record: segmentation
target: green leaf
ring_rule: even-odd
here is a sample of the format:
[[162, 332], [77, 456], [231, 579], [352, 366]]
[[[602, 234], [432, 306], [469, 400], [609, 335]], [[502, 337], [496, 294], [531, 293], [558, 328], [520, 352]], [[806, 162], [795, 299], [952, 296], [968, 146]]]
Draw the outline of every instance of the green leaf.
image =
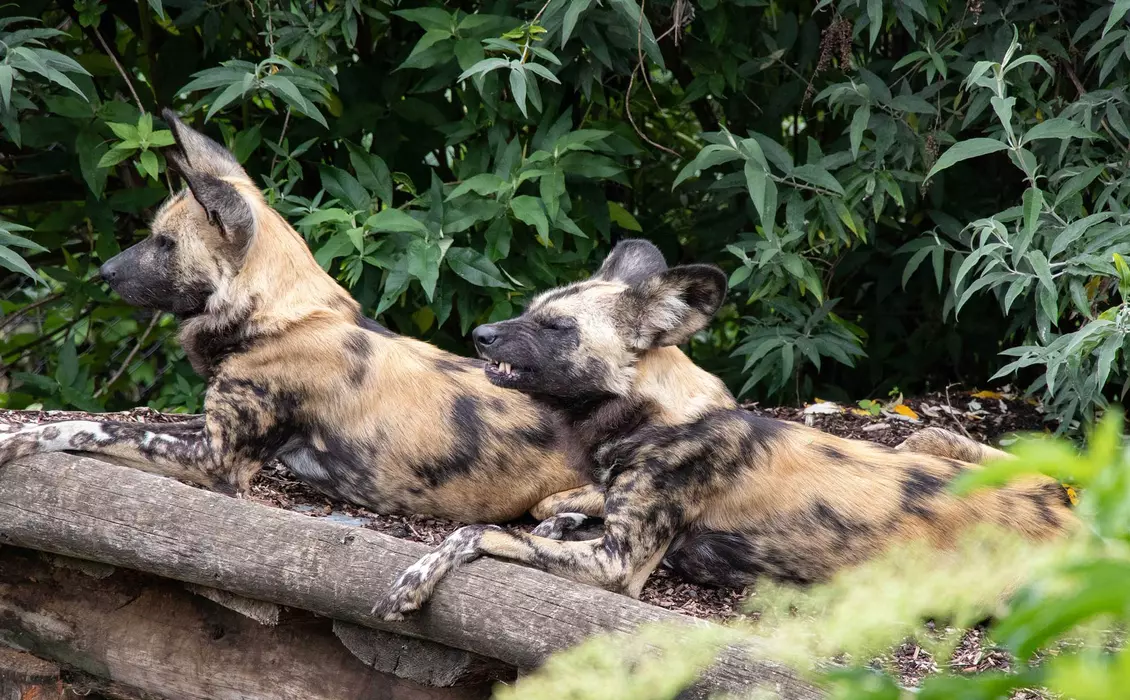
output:
[[996, 113], [1001, 124], [1005, 130], [1011, 142], [1014, 137], [1012, 122], [1012, 118], [1013, 108], [1016, 101], [1015, 97], [1001, 98], [994, 95], [990, 101]]
[[489, 259], [493, 261], [504, 259], [509, 256], [512, 233], [512, 228], [509, 218], [505, 216], [498, 216], [486, 230], [485, 235], [487, 246], [486, 252]]
[[446, 258], [447, 265], [460, 277], [474, 285], [482, 287], [510, 288], [509, 284], [503, 280], [501, 272], [493, 263], [479, 252], [469, 248], [453, 247], [448, 252]]
[[637, 219], [620, 204], [612, 201], [607, 201], [610, 220], [625, 229], [636, 232], [642, 232], [643, 230]]
[[1062, 118], [1054, 118], [1042, 122], [1026, 132], [1021, 141], [1022, 145], [1034, 140], [1052, 138], [1095, 138], [1097, 134], [1069, 120]]
[[545, 205], [547, 216], [551, 221], [556, 219], [561, 208], [559, 199], [566, 194], [565, 181], [565, 173], [559, 168], [555, 168], [552, 172], [541, 177], [539, 181], [539, 191], [541, 198]]
[[857, 109], [853, 117], [850, 128], [850, 141], [853, 160], [858, 158], [864, 132], [868, 124], [870, 117], [870, 110], [869, 105], [864, 105]]
[[148, 0], [148, 4], [151, 9], [154, 10], [161, 19], [165, 19], [165, 14], [163, 8], [162, 0]]
[[349, 213], [342, 209], [338, 208], [325, 208], [314, 211], [308, 214], [294, 224], [301, 228], [315, 227], [321, 224], [329, 222], [344, 223], [352, 221]]
[[155, 147], [165, 147], [173, 145], [175, 141], [171, 131], [167, 130], [159, 130], [152, 133], [149, 138], [149, 145]]
[[457, 81], [462, 82], [468, 78], [475, 77], [500, 68], [508, 67], [511, 63], [509, 60], [500, 58], [487, 58], [478, 62], [462, 73], [458, 76]]
[[793, 176], [814, 185], [830, 191], [842, 197], [845, 193], [843, 188], [837, 180], [825, 169], [815, 165], [803, 165], [795, 168], [792, 172]]
[[136, 142], [140, 141], [138, 128], [133, 125], [124, 123], [113, 123], [111, 122], [106, 124], [118, 138], [125, 141], [131, 141]]
[[1130, 7], [1130, 0], [1114, 0], [1110, 13], [1102, 31], [1104, 37], [1126, 14]]
[[409, 233], [425, 236], [429, 233], [428, 228], [420, 221], [397, 209], [386, 209], [366, 219], [365, 228], [376, 232]]
[[136, 151], [136, 147], [118, 145], [108, 151], [102, 155], [97, 164], [97, 168], [109, 168], [119, 163], [129, 157]]
[[1106, 166], [1103, 164], [1090, 167], [1067, 180], [1060, 188], [1053, 205], [1057, 206], [1063, 201], [1087, 188], [1102, 172]]
[[767, 232], [773, 230], [777, 205], [777, 192], [775, 183], [769, 177], [768, 173], [753, 161], [747, 161], [744, 170], [748, 192], [760, 217], [763, 227]]
[[205, 116], [205, 121], [209, 121], [214, 114], [236, 100], [242, 97], [253, 88], [254, 78], [251, 74], [246, 74], [241, 81], [232, 83], [215, 97], [210, 107]]
[[357, 175], [357, 179], [365, 189], [387, 204], [392, 202], [394, 189], [389, 169], [383, 159], [376, 155], [355, 149], [350, 149], [350, 161]]
[[1032, 250], [1026, 256], [1026, 258], [1033, 269], [1041, 285], [1050, 293], [1055, 294], [1056, 290], [1049, 264], [1043, 252], [1039, 250]]
[[581, 15], [591, 6], [592, 0], [570, 0], [568, 1], [563, 20], [561, 42], [561, 46], [564, 47], [570, 38]]
[[938, 159], [927, 175], [927, 180], [939, 172], [959, 162], [1007, 149], [1008, 145], [995, 139], [983, 138], [975, 138], [957, 143], [947, 149]]
[[76, 137], [75, 148], [82, 176], [95, 200], [102, 198], [108, 174], [107, 169], [98, 166], [103, 156], [108, 150], [99, 135], [91, 130], [84, 130]]
[[437, 7], [424, 7], [422, 8], [392, 11], [392, 14], [417, 24], [426, 30], [446, 30], [451, 31], [455, 26], [454, 18], [449, 12]]
[[324, 165], [320, 170], [322, 187], [332, 196], [355, 210], [362, 211], [368, 211], [372, 203], [372, 199], [369, 193], [353, 175], [339, 168]]
[[501, 191], [507, 182], [500, 177], [492, 173], [480, 173], [469, 178], [460, 184], [447, 196], [446, 200], [450, 201], [469, 192], [473, 192], [483, 196], [495, 194]]
[[513, 198], [510, 203], [510, 207], [516, 218], [533, 227], [537, 230], [539, 239], [544, 243], [548, 241], [549, 229], [549, 222], [543, 209], [541, 200], [532, 196], [522, 195]]
[[58, 364], [54, 377], [60, 387], [75, 388], [74, 385], [79, 374], [78, 361], [78, 357], [73, 338], [69, 335], [61, 348], [58, 357]]
[[265, 77], [261, 80], [263, 87], [280, 98], [295, 110], [313, 119], [324, 127], [328, 128], [328, 124], [323, 116], [310, 100], [303, 96], [299, 90], [290, 79], [281, 74], [273, 74]]
[[[407, 253], [408, 258], [407, 271], [419, 281], [430, 303], [433, 298], [435, 287], [439, 277], [440, 266], [446, 246], [422, 239], [413, 239], [409, 245]], [[448, 247], [452, 239], [443, 239]]]
[[2, 98], [2, 103], [5, 110], [9, 110], [11, 103], [11, 97], [13, 81], [16, 73], [14, 69], [9, 65], [0, 65], [0, 98]]
[[1023, 212], [1024, 230], [1025, 236], [1030, 238], [1034, 233], [1036, 229], [1043, 204], [1043, 195], [1041, 190], [1029, 187], [1025, 192], [1023, 196]]
[[38, 282], [43, 283], [44, 281], [28, 264], [24, 259], [6, 246], [0, 245], [0, 267], [22, 274]]
[[509, 78], [509, 82], [513, 99], [519, 108], [523, 116], [528, 118], [526, 103], [526, 94], [527, 88], [524, 70], [524, 65], [517, 63], [512, 63]]
[[136, 133], [136, 137], [139, 142], [147, 144], [153, 130], [153, 126], [152, 115], [148, 113], [144, 113], [139, 117]]
[[867, 0], [867, 13], [869, 24], [869, 47], [873, 48], [882, 27], [883, 19], [883, 13], [882, 0]]
[[155, 153], [148, 150], [141, 152], [140, 161], [140, 166], [152, 179], [157, 180], [159, 175], [159, 166], [157, 157]]
[[700, 151], [693, 160], [684, 167], [675, 178], [672, 189], [674, 189], [685, 180], [700, 171], [704, 171], [714, 166], [743, 158], [736, 148], [726, 145], [715, 144], [707, 146]]

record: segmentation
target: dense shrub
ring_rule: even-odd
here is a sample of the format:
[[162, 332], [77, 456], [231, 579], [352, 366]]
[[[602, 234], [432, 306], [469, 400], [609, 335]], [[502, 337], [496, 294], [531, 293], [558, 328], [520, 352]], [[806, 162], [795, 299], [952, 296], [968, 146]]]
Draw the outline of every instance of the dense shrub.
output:
[[1127, 250], [1126, 212], [1128, 33], [1124, 3], [869, 1], [770, 3], [760, 0], [575, 0], [466, 2], [121, 0], [27, 1], [0, 12], [0, 265], [12, 272], [0, 282], [7, 406], [198, 408], [202, 386], [171, 339], [173, 321], [124, 308], [93, 278], [98, 264], [143, 234], [150, 209], [167, 194], [164, 126], [150, 115], [170, 105], [228, 145], [308, 241], [320, 262], [390, 327], [462, 351], [471, 326], [517, 313], [533, 291], [582, 276], [620, 235], [647, 235], [674, 261], [716, 261], [731, 273], [732, 296], [712, 331], [693, 342], [694, 356], [748, 396], [778, 400], [874, 395], [952, 381], [976, 383], [1016, 370], [1063, 418], [1087, 417], [1126, 390], [1129, 273], [1123, 264], [1121, 295], [1114, 253]]

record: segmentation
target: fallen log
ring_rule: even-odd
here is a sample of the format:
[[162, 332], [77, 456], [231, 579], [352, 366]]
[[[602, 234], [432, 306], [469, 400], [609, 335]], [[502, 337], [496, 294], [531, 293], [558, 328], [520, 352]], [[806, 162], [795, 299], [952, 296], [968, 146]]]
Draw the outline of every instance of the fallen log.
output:
[[[710, 624], [593, 587], [577, 584], [539, 571], [486, 558], [454, 572], [439, 587], [433, 599], [421, 614], [403, 622], [385, 622], [369, 610], [403, 569], [429, 551], [426, 546], [371, 531], [296, 514], [186, 486], [175, 481], [89, 458], [56, 453], [23, 458], [0, 469], [0, 542], [130, 568], [309, 611], [338, 620], [428, 640], [528, 669], [538, 666], [548, 656], [599, 632], [630, 631], [644, 623]], [[822, 694], [794, 676], [785, 666], [753, 659], [747, 649], [728, 649], [703, 677], [702, 691], [748, 692], [760, 687], [784, 698], [814, 699]]]
[[[382, 664], [366, 663], [339, 642], [332, 621], [302, 610], [288, 609], [274, 625], [265, 625], [188, 591], [182, 583], [123, 568], [96, 580], [76, 568], [67, 568], [46, 560], [49, 555], [7, 546], [0, 551], [0, 641], [99, 678], [112, 679], [139, 692], [131, 697], [171, 697], [198, 700], [243, 700], [251, 698], [278, 700], [484, 700], [489, 697], [493, 678], [480, 677], [458, 687], [437, 687], [390, 674]], [[44, 699], [64, 697], [57, 667], [53, 677], [41, 671], [22, 679], [4, 666], [3, 659], [14, 655], [0, 647], [0, 689], [5, 676], [36, 686]], [[52, 665], [24, 655], [49, 670]], [[467, 653], [449, 649], [450, 655]]]

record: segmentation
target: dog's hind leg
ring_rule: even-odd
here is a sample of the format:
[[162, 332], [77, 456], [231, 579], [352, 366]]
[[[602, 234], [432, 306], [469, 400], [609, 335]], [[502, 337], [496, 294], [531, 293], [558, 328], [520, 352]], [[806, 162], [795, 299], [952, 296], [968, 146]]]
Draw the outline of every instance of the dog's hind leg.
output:
[[994, 459], [1011, 458], [1009, 454], [1001, 450], [980, 443], [951, 431], [936, 427], [928, 427], [910, 436], [898, 445], [895, 449], [947, 458], [974, 464], [981, 464]]
[[[530, 515], [541, 521], [532, 534], [536, 536], [559, 540], [564, 538], [565, 534], [572, 532], [591, 522], [595, 518], [604, 517], [604, 490], [596, 485], [590, 484], [548, 496], [530, 509]], [[575, 535], [569, 539], [579, 539]]]

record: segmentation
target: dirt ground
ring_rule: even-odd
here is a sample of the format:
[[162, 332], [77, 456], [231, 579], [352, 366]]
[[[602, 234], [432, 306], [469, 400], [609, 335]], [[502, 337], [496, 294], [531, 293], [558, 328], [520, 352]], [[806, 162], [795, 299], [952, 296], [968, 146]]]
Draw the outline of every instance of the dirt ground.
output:
[[[755, 413], [809, 425], [841, 437], [868, 440], [893, 447], [923, 427], [935, 426], [962, 433], [976, 440], [992, 444], [1008, 444], [1018, 432], [1041, 431], [1049, 427], [1038, 404], [1012, 393], [1007, 388], [997, 391], [945, 391], [908, 399], [897, 398], [861, 407], [816, 402], [805, 407], [764, 407], [749, 403], [746, 408]], [[253, 483], [250, 498], [262, 504], [370, 529], [433, 546], [458, 527], [459, 523], [430, 517], [381, 515], [349, 504], [335, 503], [294, 478], [280, 462], [268, 463]], [[685, 583], [661, 568], [651, 577], [640, 598], [648, 603], [699, 618], [729, 619], [742, 617], [743, 602], [753, 591], [709, 588]], [[90, 418], [139, 422], [174, 422], [192, 417], [142, 409], [92, 416], [85, 413], [0, 410], [0, 421], [27, 423]], [[948, 663], [952, 669], [968, 672], [1007, 668], [1011, 660], [1005, 654], [985, 646], [980, 630], [971, 630]], [[937, 662], [915, 645], [907, 643], [879, 662], [896, 666], [904, 683], [915, 686], [924, 675], [937, 669]], [[526, 519], [511, 526], [531, 530], [535, 523]], [[1018, 700], [1039, 696], [1015, 695]]]

